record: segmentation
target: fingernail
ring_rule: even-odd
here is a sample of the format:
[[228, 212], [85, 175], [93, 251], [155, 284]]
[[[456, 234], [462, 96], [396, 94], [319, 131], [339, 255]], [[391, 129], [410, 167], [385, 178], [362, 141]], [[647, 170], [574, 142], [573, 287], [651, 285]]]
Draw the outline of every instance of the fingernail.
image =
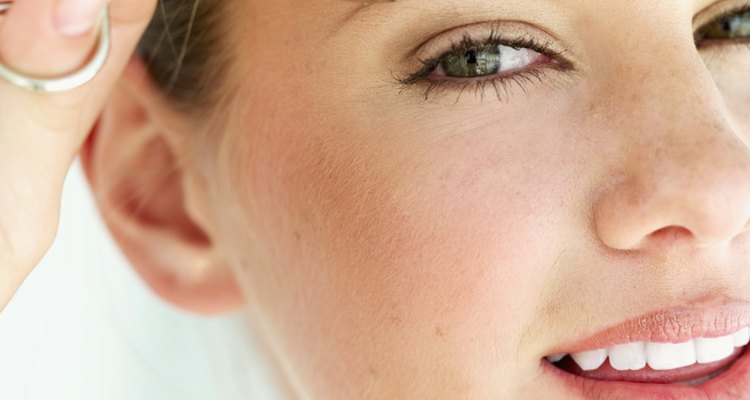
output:
[[54, 22], [59, 33], [65, 36], [80, 36], [90, 31], [100, 16], [104, 4], [102, 0], [58, 0], [55, 11], [54, 18]]

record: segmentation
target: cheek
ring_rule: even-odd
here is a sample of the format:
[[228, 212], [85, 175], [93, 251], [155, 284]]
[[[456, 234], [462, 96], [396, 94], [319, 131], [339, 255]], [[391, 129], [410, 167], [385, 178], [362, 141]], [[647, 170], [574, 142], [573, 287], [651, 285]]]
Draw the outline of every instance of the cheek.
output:
[[[235, 105], [248, 116], [236, 118], [230, 131], [239, 132], [224, 143], [219, 174], [232, 177], [218, 195], [223, 215], [230, 215], [223, 230], [253, 313], [284, 366], [317, 398], [497, 398], [516, 382], [534, 377], [524, 371], [538, 368], [538, 357], [523, 367], [517, 360], [541, 351], [521, 341], [527, 326], [531, 326], [551, 269], [570, 230], [582, 226], [572, 192], [583, 193], [574, 183], [589, 167], [580, 146], [565, 138], [560, 122], [572, 119], [563, 111], [530, 119], [530, 109], [557, 110], [552, 104], [519, 103], [514, 112], [493, 110], [507, 105], [470, 110], [427, 111], [404, 102], [389, 91], [374, 94], [352, 82], [324, 81], [337, 67], [323, 68], [316, 63], [287, 63], [292, 70], [282, 71], [276, 52], [252, 56], [253, 61], [273, 63], [248, 75], [239, 92], [248, 96]], [[301, 66], [321, 68], [315, 80], [303, 79], [291, 83]], [[558, 99], [550, 95], [542, 101], [553, 103]], [[283, 38], [272, 34], [270, 41]]]
[[[560, 153], [545, 147], [517, 126], [520, 132], [500, 134], [484, 127], [469, 129], [465, 135], [452, 135], [427, 122], [394, 121], [376, 131], [354, 121], [336, 121], [327, 126], [318, 122], [301, 123], [298, 118], [293, 125], [275, 131], [272, 139], [252, 145], [265, 150], [244, 160], [244, 168], [252, 170], [253, 184], [243, 200], [258, 210], [249, 225], [264, 227], [257, 235], [258, 246], [268, 250], [264, 266], [253, 266], [251, 291], [267, 311], [269, 320], [297, 358], [318, 360], [311, 364], [365, 380], [414, 381], [430, 382], [429, 376], [444, 376], [458, 387], [461, 383], [510, 373], [497, 359], [518, 346], [524, 324], [531, 320], [548, 269], [553, 262], [565, 234], [556, 228], [570, 206], [559, 201], [569, 197], [570, 181], [576, 170], [570, 160], [556, 160]], [[315, 126], [314, 130], [299, 131], [298, 126]], [[394, 373], [393, 365], [404, 366]], [[414, 377], [424, 373], [424, 381]], [[358, 130], [339, 128], [359, 126]]]

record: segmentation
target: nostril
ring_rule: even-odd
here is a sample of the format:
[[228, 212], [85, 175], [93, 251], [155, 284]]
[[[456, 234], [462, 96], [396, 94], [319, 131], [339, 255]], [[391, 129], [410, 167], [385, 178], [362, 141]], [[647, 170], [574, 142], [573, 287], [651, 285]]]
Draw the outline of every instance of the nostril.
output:
[[649, 235], [649, 240], [663, 244], [671, 243], [680, 241], [690, 239], [694, 237], [693, 233], [689, 230], [681, 226], [668, 226], [657, 230], [653, 232]]
[[[592, 228], [598, 240], [608, 248], [623, 251], [665, 248], [673, 245], [703, 249], [720, 245], [730, 245], [738, 235], [750, 231], [750, 184], [742, 184], [732, 171], [726, 171], [727, 177], [721, 177], [719, 172], [711, 170], [710, 174], [704, 176], [690, 171], [667, 171], [662, 174], [637, 176], [614, 185], [601, 193], [594, 203], [592, 219]], [[744, 238], [750, 242], [750, 234], [746, 234]]]

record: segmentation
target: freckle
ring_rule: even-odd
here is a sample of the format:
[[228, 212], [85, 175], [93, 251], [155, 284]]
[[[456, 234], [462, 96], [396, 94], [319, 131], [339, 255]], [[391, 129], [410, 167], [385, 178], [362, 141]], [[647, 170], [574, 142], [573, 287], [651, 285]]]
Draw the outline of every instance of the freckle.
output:
[[293, 234], [294, 238], [296, 241], [300, 241], [301, 239], [301, 235], [299, 231], [294, 231]]
[[437, 326], [435, 330], [435, 332], [436, 336], [441, 337], [445, 336], [444, 335], [444, 333], [441, 327], [439, 326]]

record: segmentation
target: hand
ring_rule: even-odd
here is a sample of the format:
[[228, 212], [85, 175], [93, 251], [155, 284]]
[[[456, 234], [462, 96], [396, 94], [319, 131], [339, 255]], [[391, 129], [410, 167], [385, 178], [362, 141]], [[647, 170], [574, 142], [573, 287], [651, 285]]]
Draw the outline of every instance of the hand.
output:
[[[92, 81], [78, 88], [58, 93], [39, 93], [26, 91], [0, 79], [0, 311], [6, 305], [22, 282], [44, 255], [54, 240], [58, 224], [62, 187], [67, 171], [101, 111], [110, 92], [128, 61], [138, 40], [153, 14], [156, 0], [110, 0], [109, 5], [112, 46], [105, 66]], [[103, 8], [106, 0], [16, 0], [0, 18], [0, 60], [8, 67], [29, 76], [52, 77], [64, 75], [77, 70], [86, 63], [96, 47]]]

